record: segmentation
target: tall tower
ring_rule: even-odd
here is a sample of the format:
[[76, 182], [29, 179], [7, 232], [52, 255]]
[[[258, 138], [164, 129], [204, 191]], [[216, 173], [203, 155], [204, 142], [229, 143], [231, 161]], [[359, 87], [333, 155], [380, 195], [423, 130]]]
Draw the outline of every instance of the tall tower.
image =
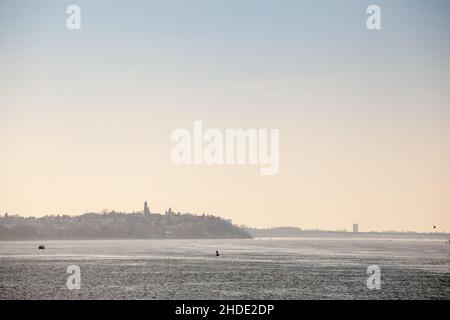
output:
[[145, 201], [144, 206], [144, 214], [150, 214], [149, 208], [147, 202], [148, 201]]

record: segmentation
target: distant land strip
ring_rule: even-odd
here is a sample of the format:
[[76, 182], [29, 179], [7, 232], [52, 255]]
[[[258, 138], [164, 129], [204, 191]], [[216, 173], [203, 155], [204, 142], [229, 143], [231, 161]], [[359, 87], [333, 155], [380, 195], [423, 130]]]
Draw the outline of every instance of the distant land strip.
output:
[[148, 212], [128, 213], [117, 212], [99, 213], [86, 213], [78, 216], [62, 215], [53, 215], [41, 217], [24, 217], [16, 215], [7, 215], [0, 218], [0, 240], [21, 240], [56, 239], [60, 240], [81, 239], [200, 239], [230, 239], [235, 238], [240, 239], [253, 238], [250, 234], [242, 228], [234, 225], [228, 220], [211, 215], [195, 215], [188, 213], [175, 213], [170, 210], [166, 214], [152, 213]]
[[62, 240], [103, 239], [239, 239], [262, 238], [334, 238], [407, 239], [426, 239], [447, 240], [450, 245], [450, 233], [432, 232], [427, 233], [387, 231], [379, 232], [374, 231], [366, 232], [333, 231], [321, 230], [307, 230], [294, 227], [257, 228], [233, 225], [231, 220], [208, 214], [196, 215], [189, 213], [176, 213], [169, 209], [165, 214], [151, 213], [147, 211], [128, 213], [121, 212], [87, 213], [80, 215], [49, 215], [41, 217], [25, 217], [17, 215], [8, 215], [0, 216], [0, 240]]

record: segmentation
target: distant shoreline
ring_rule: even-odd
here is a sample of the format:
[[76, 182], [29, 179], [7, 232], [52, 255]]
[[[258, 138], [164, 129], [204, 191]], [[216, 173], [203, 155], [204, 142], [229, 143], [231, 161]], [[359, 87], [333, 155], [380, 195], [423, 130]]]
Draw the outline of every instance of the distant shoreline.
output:
[[298, 228], [288, 227], [278, 228], [263, 229], [249, 228], [245, 230], [255, 238], [336, 238], [359, 239], [421, 239], [450, 240], [450, 233], [429, 233], [407, 232], [358, 232], [336, 231], [310, 230], [303, 230]]
[[127, 239], [213, 239], [252, 238], [245, 230], [235, 225], [229, 220], [208, 214], [196, 215], [189, 213], [175, 213], [169, 208], [165, 214], [150, 213], [146, 204], [143, 212], [125, 213], [120, 212], [98, 213], [88, 213], [78, 216], [62, 215], [38, 217], [23, 217], [16, 215], [6, 215], [0, 218], [0, 240], [34, 240], [38, 241], [53, 240], [98, 240]]
[[375, 231], [359, 232], [357, 228], [353, 232], [347, 231], [307, 230], [294, 227], [279, 227], [262, 229], [235, 225], [229, 220], [209, 214], [195, 215], [188, 213], [173, 212], [170, 208], [164, 214], [150, 213], [147, 205], [142, 212], [125, 213], [112, 211], [108, 213], [88, 213], [77, 216], [62, 215], [38, 217], [23, 217], [16, 215], [6, 215], [0, 218], [0, 240], [13, 241], [29, 240], [34, 241], [63, 240], [132, 240], [153, 239], [157, 240], [180, 239], [191, 240], [208, 239], [238, 239], [261, 238], [310, 238], [375, 239], [432, 239], [450, 241], [450, 234], [442, 232], [430, 232], [426, 233], [389, 231], [379, 232]]
[[53, 238], [25, 239], [0, 239], [0, 242], [32, 242], [55, 241], [184, 241], [221, 240], [225, 241], [230, 240], [273, 240], [275, 241], [290, 240], [359, 240], [363, 241], [368, 240], [399, 241], [397, 240], [412, 241], [446, 241], [444, 242], [450, 241], [450, 234], [440, 234], [439, 236], [431, 237], [427, 237], [427, 234], [420, 234], [423, 235], [419, 237], [417, 236], [413, 237], [409, 234], [402, 234], [402, 236], [395, 237], [384, 235], [380, 237], [359, 235], [351, 236], [321, 236], [317, 235], [313, 236], [289, 236], [283, 237], [279, 236], [271, 237], [236, 238], [56, 238], [58, 239]]

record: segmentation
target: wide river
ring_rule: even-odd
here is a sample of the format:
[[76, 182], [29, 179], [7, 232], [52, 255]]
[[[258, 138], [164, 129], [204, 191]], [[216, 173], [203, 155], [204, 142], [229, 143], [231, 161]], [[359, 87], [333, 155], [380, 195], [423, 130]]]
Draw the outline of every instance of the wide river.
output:
[[[261, 239], [239, 240], [134, 240], [60, 241], [0, 241], [0, 299], [450, 299], [450, 245], [441, 240], [329, 239]], [[369, 289], [367, 285], [367, 268], [374, 265], [380, 267], [381, 289]], [[70, 265], [79, 266], [81, 288], [68, 290], [67, 279], [72, 275], [66, 272]], [[46, 250], [37, 250], [40, 244], [45, 244]], [[219, 258], [214, 255], [217, 249], [220, 254]]]

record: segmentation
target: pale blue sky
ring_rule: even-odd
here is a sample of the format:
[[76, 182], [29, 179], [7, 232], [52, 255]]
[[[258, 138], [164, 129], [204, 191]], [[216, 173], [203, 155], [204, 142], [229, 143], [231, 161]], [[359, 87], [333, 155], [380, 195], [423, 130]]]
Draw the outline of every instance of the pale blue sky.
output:
[[[407, 229], [426, 230], [426, 225], [439, 223], [449, 230], [450, 124], [450, 4], [447, 0], [345, 1], [194, 0], [158, 1], [49, 1], [0, 0], [0, 210], [30, 215], [60, 212], [79, 213], [88, 210], [114, 209], [131, 211], [148, 197], [160, 212], [170, 205], [192, 212], [214, 211], [239, 223], [267, 225], [294, 225], [307, 227], [344, 228], [357, 221], [377, 229]], [[193, 120], [202, 120], [208, 126], [220, 128], [281, 128], [281, 154], [280, 175], [267, 182], [251, 169], [207, 168], [173, 168], [168, 160], [171, 129], [191, 126]], [[365, 9], [371, 4], [380, 5], [382, 12], [382, 31], [367, 31]], [[70, 3], [80, 5], [82, 13], [82, 30], [67, 31], [65, 10]], [[387, 220], [373, 215], [381, 212]], [[215, 191], [208, 186], [221, 185]]]

